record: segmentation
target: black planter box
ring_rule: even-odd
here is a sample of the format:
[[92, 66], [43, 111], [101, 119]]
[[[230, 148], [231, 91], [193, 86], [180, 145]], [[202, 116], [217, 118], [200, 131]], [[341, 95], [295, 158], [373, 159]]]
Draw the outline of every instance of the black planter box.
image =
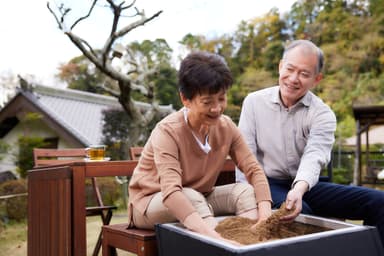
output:
[[377, 231], [375, 227], [356, 225], [340, 221], [300, 214], [295, 221], [328, 228], [332, 230], [312, 234], [260, 243], [252, 245], [236, 246], [229, 243], [192, 232], [186, 229], [181, 225], [176, 223], [164, 224], [157, 224], [155, 227], [158, 244], [158, 251], [160, 256], [232, 256], [236, 255], [247, 256], [332, 256], [358, 256], [380, 256], [384, 255], [384, 251]]

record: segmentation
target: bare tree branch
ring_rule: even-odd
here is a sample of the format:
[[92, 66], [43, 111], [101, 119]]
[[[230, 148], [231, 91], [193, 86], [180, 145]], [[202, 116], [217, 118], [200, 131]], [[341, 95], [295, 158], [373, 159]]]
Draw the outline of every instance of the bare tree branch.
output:
[[[89, 60], [97, 66], [101, 66], [97, 57], [97, 55], [93, 49], [89, 44], [88, 42], [83, 39], [79, 37], [75, 34], [69, 31], [70, 32], [65, 32], [65, 33], [70, 39], [79, 49]], [[85, 47], [86, 45], [88, 48], [88, 49]]]
[[47, 7], [51, 13], [54, 17], [56, 21], [56, 22], [58, 25], [60, 30], [63, 30], [62, 22], [60, 21], [56, 14], [51, 8], [49, 4], [49, 2], [47, 2]]
[[148, 94], [148, 89], [144, 86], [141, 84], [137, 84], [132, 82], [131, 85], [132, 90], [139, 91], [141, 94], [146, 95]]
[[[111, 50], [112, 46], [116, 40], [124, 36], [131, 31], [140, 26], [144, 25], [158, 16], [163, 12], [161, 10], [149, 18], [146, 18], [143, 12], [136, 14], [141, 16], [141, 19], [127, 26], [116, 32], [118, 21], [120, 17], [121, 11], [122, 6], [116, 7], [118, 6], [114, 5], [114, 20], [109, 38], [106, 41], [104, 46], [102, 50], [102, 54], [103, 64], [105, 64], [106, 63], [108, 58], [108, 54]], [[107, 2], [112, 1], [110, 0]]]
[[124, 9], [128, 9], [134, 6], [136, 2], [136, 0], [134, 0], [130, 3], [132, 4], [130, 4], [125, 7], [122, 8]]
[[134, 62], [135, 58], [132, 51], [129, 49], [127, 49], [127, 54], [129, 55], [129, 59], [126, 61], [130, 64], [134, 66], [135, 66], [135, 70], [137, 70], [138, 66], [138, 64], [135, 60]]
[[119, 97], [119, 92], [116, 92], [118, 91], [112, 89], [109, 87], [105, 85], [105, 82], [102, 86], [101, 84], [100, 86], [104, 91], [109, 93], [111, 95], [117, 98]]
[[120, 37], [123, 36], [136, 28], [144, 25], [148, 22], [159, 16], [163, 11], [160, 11], [156, 13], [155, 14], [148, 18], [146, 18], [144, 14], [142, 14], [142, 18], [139, 21], [132, 23], [124, 28], [117, 32], [116, 37]]
[[118, 22], [122, 11], [123, 9], [122, 5], [125, 3], [123, 2], [116, 6], [112, 0], [107, 0], [107, 1], [110, 5], [114, 15], [113, 19], [112, 28], [110, 34], [111, 37], [115, 32], [117, 29]]
[[94, 0], [88, 12], [88, 14], [82, 17], [75, 21], [73, 25], [70, 28], [70, 30], [74, 30], [73, 29], [78, 23], [87, 18], [90, 17], [91, 13], [92, 13], [93, 9], [96, 4], [98, 0]]
[[[106, 84], [100, 85], [104, 90], [117, 98], [125, 111], [131, 118], [135, 125], [139, 129], [147, 126], [158, 111], [158, 105], [153, 99], [154, 85], [149, 81], [148, 77], [156, 72], [156, 68], [152, 68], [146, 67], [147, 63], [140, 63], [135, 57], [132, 51], [126, 48], [127, 56], [128, 71], [124, 73], [112, 66], [113, 52], [113, 47], [116, 41], [120, 39], [136, 28], [145, 24], [159, 16], [163, 12], [160, 11], [147, 18], [144, 11], [139, 11], [134, 5], [136, 1], [134, 0], [129, 4], [124, 6], [125, 0], [117, 4], [112, 0], [106, 0], [112, 12], [113, 18], [111, 29], [102, 49], [97, 51], [85, 40], [72, 32], [73, 28], [83, 21], [91, 16], [93, 12], [98, 0], [93, 0], [92, 4], [85, 16], [78, 18], [66, 31], [65, 20], [71, 8], [66, 8], [62, 5], [58, 8], [59, 12], [55, 13], [47, 2], [47, 6], [49, 10], [55, 18], [56, 22], [61, 30], [67, 35], [72, 42], [83, 54], [86, 58], [90, 61], [102, 72], [110, 78], [116, 81], [119, 87], [120, 93], [110, 88]], [[132, 92], [137, 90], [147, 97], [152, 107], [143, 113], [136, 106], [132, 97]], [[132, 17], [139, 17], [139, 19], [125, 26], [118, 30], [120, 18], [123, 16], [123, 12], [130, 8], [134, 8], [135, 12]], [[139, 138], [130, 138], [135, 142]]]

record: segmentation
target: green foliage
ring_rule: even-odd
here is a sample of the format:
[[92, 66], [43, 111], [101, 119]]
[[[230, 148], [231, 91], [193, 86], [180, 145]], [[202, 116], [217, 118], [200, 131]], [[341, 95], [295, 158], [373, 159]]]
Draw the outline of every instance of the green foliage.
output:
[[354, 117], [351, 115], [347, 115], [341, 120], [339, 120], [339, 122], [337, 126], [337, 130], [336, 133], [337, 139], [347, 138], [352, 136], [356, 134], [356, 126]]
[[178, 109], [182, 106], [179, 95], [178, 91], [177, 78], [177, 73], [176, 69], [168, 65], [162, 65], [156, 75], [153, 75], [153, 80], [155, 84], [155, 97], [158, 101], [160, 105], [167, 105], [172, 104], [174, 109]]
[[180, 42], [180, 44], [181, 44], [187, 47], [187, 49], [192, 50], [193, 50], [201, 49], [203, 38], [200, 36], [195, 36], [189, 33], [188, 34], [184, 36]]
[[39, 121], [41, 120], [42, 116], [40, 113], [34, 112], [28, 112], [21, 116], [20, 117], [20, 123], [23, 130], [24, 137], [25, 136], [29, 136], [30, 134], [30, 130], [29, 132], [30, 127], [34, 126], [35, 125], [39, 125]]
[[139, 133], [141, 139], [138, 143], [138, 145], [143, 146], [150, 133], [158, 121], [165, 117], [159, 112], [147, 127], [134, 127], [135, 123], [131, 121], [129, 115], [120, 109], [110, 109], [103, 112], [104, 116], [104, 123], [103, 130], [104, 138], [103, 143], [108, 145], [108, 152], [113, 160], [123, 160], [128, 159], [128, 148], [135, 145], [131, 145], [129, 138], [137, 136], [133, 133]]
[[[235, 83], [228, 93], [228, 108], [226, 112], [236, 121], [244, 98], [249, 92], [276, 84], [278, 73], [278, 66], [284, 46], [289, 41], [296, 39], [310, 39], [321, 47], [325, 56], [324, 80], [313, 90], [335, 111], [339, 125], [346, 125], [340, 135], [348, 137], [354, 128], [351, 121], [352, 115], [352, 106], [356, 104], [365, 105], [384, 104], [384, 6], [384, 0], [301, 0], [295, 2], [289, 12], [283, 15], [274, 7], [265, 15], [241, 22], [233, 33], [221, 35], [211, 38], [201, 35], [186, 34], [179, 42], [188, 50], [204, 50], [221, 54], [226, 60], [233, 74]], [[154, 95], [161, 104], [172, 104], [176, 109], [181, 106], [178, 98], [176, 69], [172, 68], [170, 55], [172, 51], [163, 38], [153, 41], [135, 42], [129, 45], [134, 57], [140, 64], [149, 68], [158, 67], [157, 72], [146, 81], [156, 83]], [[71, 82], [76, 81], [80, 84], [94, 84], [93, 79], [98, 79], [98, 83], [103, 80], [94, 73], [94, 68], [89, 68], [82, 67], [84, 60], [80, 58], [72, 61], [65, 71], [72, 71]], [[135, 100], [144, 100], [138, 93], [134, 93]], [[80, 75], [81, 71], [94, 76], [94, 78]], [[73, 62], [77, 67], [69, 66]]]
[[265, 48], [262, 53], [261, 60], [262, 65], [263, 63], [263, 68], [277, 78], [278, 74], [278, 66], [282, 55], [284, 50], [284, 47], [281, 41], [276, 41], [268, 44]]
[[[334, 0], [302, 0], [295, 3], [288, 14], [280, 16], [277, 10], [273, 9], [264, 16], [241, 22], [237, 29], [232, 36], [225, 37], [231, 39], [234, 46], [231, 53], [225, 52], [225, 56], [234, 75], [236, 83], [228, 92], [228, 112], [236, 120], [236, 107], [240, 107], [244, 98], [249, 92], [257, 90], [276, 84], [278, 72], [278, 65], [283, 49], [286, 40], [301, 39], [310, 39], [319, 45], [323, 50], [325, 57], [324, 79], [314, 90], [335, 112], [340, 126], [338, 134], [343, 137], [353, 135], [355, 129], [352, 112], [352, 106], [356, 104], [363, 105], [369, 105], [384, 104], [384, 81], [383, 77], [384, 61], [384, 15], [371, 6], [383, 10], [384, 0], [358, 0], [354, 1]], [[211, 42], [189, 34], [188, 38], [195, 48], [204, 49], [204, 44]]]
[[164, 64], [168, 64], [171, 58], [172, 50], [164, 39], [157, 39], [153, 41], [149, 40], [145, 40], [140, 43], [136, 41], [128, 45], [128, 47], [133, 54], [134, 57], [138, 63], [148, 65], [149, 69], [150, 68]]
[[104, 123], [103, 130], [104, 138], [103, 143], [108, 145], [108, 153], [110, 157], [114, 160], [122, 160], [127, 159], [128, 155], [128, 147], [127, 142], [129, 139], [129, 132], [133, 132], [134, 128], [130, 119], [129, 115], [120, 109], [111, 109], [103, 111], [104, 117]]
[[17, 168], [18, 174], [19, 172], [20, 177], [25, 178], [27, 175], [27, 171], [32, 169], [34, 165], [33, 152], [33, 148], [38, 148], [45, 147], [46, 145], [43, 138], [39, 137], [25, 137], [23, 136], [18, 138], [19, 151], [16, 162]]
[[10, 145], [5, 142], [1, 139], [0, 140], [0, 160], [2, 160], [3, 159], [5, 154], [7, 153], [10, 148]]
[[[6, 210], [7, 218], [12, 220], [20, 221], [26, 218], [27, 214], [27, 196], [18, 196], [16, 197], [9, 198], [5, 200], [6, 204]], [[18, 194], [22, 194], [27, 192], [27, 185], [26, 180], [22, 179], [17, 180], [13, 180], [4, 182], [0, 186], [0, 196]]]
[[225, 111], [224, 114], [229, 116], [232, 120], [234, 123], [238, 124], [241, 111], [241, 107], [240, 106], [232, 105], [228, 105], [228, 106]]
[[226, 108], [230, 108], [231, 106], [232, 105], [237, 106], [241, 106], [242, 104], [243, 99], [247, 94], [250, 91], [240, 84], [235, 84], [229, 89], [228, 94], [228, 107]]
[[[104, 205], [116, 205], [118, 204], [122, 194], [121, 185], [117, 183], [114, 177], [101, 177], [97, 179], [97, 183], [103, 200]], [[87, 179], [86, 184], [86, 205], [89, 206], [96, 206], [97, 204], [95, 193], [94, 193], [91, 181]]]
[[352, 175], [353, 175], [352, 171], [351, 170], [353, 169], [339, 168], [333, 168], [333, 178], [332, 182], [339, 184], [343, 184], [347, 185], [351, 184], [353, 179]]
[[82, 55], [72, 59], [66, 64], [61, 65], [59, 68], [60, 71], [58, 75], [57, 75], [60, 80], [68, 84], [68, 88], [73, 89], [95, 93], [102, 94], [105, 92], [99, 85], [104, 85], [107, 83], [110, 87], [113, 82], [108, 79], [106, 75], [99, 71], [86, 57]]

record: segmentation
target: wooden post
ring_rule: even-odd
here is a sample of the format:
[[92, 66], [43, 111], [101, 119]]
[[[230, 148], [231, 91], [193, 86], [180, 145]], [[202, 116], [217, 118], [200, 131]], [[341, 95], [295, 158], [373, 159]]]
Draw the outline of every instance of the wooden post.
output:
[[72, 173], [69, 167], [63, 167], [54, 169], [48, 168], [29, 171], [28, 176], [28, 239], [27, 256], [63, 256], [72, 255], [72, 209], [71, 205], [72, 195], [72, 186], [71, 177]]

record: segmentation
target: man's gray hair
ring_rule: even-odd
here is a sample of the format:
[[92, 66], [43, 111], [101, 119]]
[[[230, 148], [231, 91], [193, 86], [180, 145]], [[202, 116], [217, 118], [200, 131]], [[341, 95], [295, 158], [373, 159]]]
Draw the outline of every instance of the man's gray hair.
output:
[[320, 73], [322, 71], [324, 63], [324, 58], [323, 51], [317, 46], [312, 42], [308, 40], [295, 40], [293, 41], [285, 47], [283, 55], [283, 59], [284, 59], [286, 54], [291, 50], [299, 46], [301, 47], [305, 47], [306, 49], [310, 50], [316, 54], [317, 56], [318, 61], [316, 69], [316, 73]]

